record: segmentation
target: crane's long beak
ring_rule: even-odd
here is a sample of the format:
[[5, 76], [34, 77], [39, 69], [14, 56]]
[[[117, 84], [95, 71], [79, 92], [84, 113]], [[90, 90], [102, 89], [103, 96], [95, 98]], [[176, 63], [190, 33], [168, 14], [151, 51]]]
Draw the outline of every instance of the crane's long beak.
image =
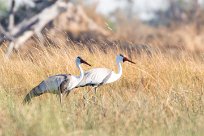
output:
[[123, 62], [127, 61], [131, 63], [136, 64], [136, 63], [132, 61], [125, 57], [123, 58]]
[[86, 60], [81, 59], [81, 63], [83, 63], [89, 66], [92, 66], [90, 64], [85, 61]]

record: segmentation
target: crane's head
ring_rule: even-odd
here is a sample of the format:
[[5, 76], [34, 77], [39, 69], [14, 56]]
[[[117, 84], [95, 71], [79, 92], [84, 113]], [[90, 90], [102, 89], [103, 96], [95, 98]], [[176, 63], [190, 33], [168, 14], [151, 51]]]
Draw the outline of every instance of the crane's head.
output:
[[121, 54], [119, 54], [118, 56], [117, 54], [116, 61], [119, 62], [123, 62], [127, 61], [131, 63], [136, 64], [136, 63], [130, 60], [126, 57]]
[[78, 64], [82, 64], [83, 63], [89, 66], [92, 66], [84, 60], [82, 58], [78, 56], [76, 59], [76, 63]]

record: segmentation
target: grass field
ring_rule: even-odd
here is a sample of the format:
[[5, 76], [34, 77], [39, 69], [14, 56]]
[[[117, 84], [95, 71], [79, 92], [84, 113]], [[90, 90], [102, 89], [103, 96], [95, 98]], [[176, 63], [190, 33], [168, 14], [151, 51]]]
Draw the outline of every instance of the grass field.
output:
[[[202, 58], [197, 59], [189, 55], [183, 55], [178, 59], [171, 56], [167, 56], [160, 54], [154, 54], [150, 57], [143, 55], [139, 56], [133, 53], [129, 54], [124, 51], [110, 51], [106, 54], [101, 52], [95, 48], [95, 53], [90, 53], [86, 48], [82, 49], [74, 48], [76, 49], [64, 48], [62, 49], [50, 48], [40, 50], [36, 49], [32, 56], [24, 57], [17, 55], [9, 60], [5, 59], [2, 51], [0, 59], [1, 64], [0, 67], [0, 135], [15, 135], [19, 136], [23, 135], [27, 136], [32, 135], [54, 135], [96, 135], [100, 136], [113, 135], [157, 135], [200, 136], [204, 134], [204, 83], [204, 64]], [[58, 96], [51, 94], [47, 94], [34, 98], [31, 104], [23, 106], [22, 101], [26, 93], [48, 76], [63, 73], [80, 74], [75, 65], [75, 57], [79, 55], [81, 56], [95, 67], [107, 67], [116, 70], [115, 56], [119, 53], [130, 56], [132, 60], [136, 62], [136, 65], [128, 63], [123, 63], [123, 75], [120, 80], [112, 84], [100, 87], [96, 96], [90, 92], [85, 101], [82, 96], [91, 88], [87, 87], [73, 90], [68, 97], [64, 98], [64, 103], [60, 105]], [[91, 68], [83, 65], [85, 71]]]

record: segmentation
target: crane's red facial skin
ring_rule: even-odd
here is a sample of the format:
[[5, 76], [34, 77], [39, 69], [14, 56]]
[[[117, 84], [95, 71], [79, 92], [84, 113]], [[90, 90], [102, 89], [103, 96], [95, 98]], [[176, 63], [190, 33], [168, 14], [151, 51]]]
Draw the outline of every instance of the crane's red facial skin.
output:
[[89, 66], [92, 66], [84, 60], [82, 59], [80, 59], [80, 62], [85, 64]]
[[127, 61], [131, 63], [136, 64], [136, 63], [132, 61], [125, 57], [123, 58], [123, 62]]

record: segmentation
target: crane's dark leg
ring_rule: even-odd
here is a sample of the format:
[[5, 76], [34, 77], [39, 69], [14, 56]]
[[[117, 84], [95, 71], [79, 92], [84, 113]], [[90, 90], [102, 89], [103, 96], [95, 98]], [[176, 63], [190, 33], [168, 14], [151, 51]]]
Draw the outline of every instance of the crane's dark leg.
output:
[[[86, 95], [91, 91], [93, 90], [91, 88], [90, 91], [89, 89], [87, 93], [83, 95], [83, 99], [86, 99]], [[97, 87], [93, 87], [95, 95], [96, 95], [97, 89]]]
[[62, 103], [62, 96], [63, 96], [61, 92], [59, 92], [60, 102], [61, 105]]
[[95, 86], [94, 89], [94, 96], [92, 96], [93, 102], [95, 103], [97, 98], [97, 94], [98, 86]]
[[83, 95], [83, 99], [87, 99], [86, 98], [85, 96], [93, 89], [89, 89], [87, 93]]
[[94, 87], [94, 91], [95, 95], [96, 95], [98, 88], [96, 87]]
[[62, 93], [60, 93], [60, 102], [62, 105]]
[[66, 98], [68, 96], [71, 91], [72, 90], [68, 90], [66, 93]]
[[66, 92], [62, 92], [60, 91], [59, 90], [60, 103], [61, 105], [62, 103], [63, 95], [66, 93], [66, 97], [69, 95], [70, 91], [70, 90]]
[[63, 95], [65, 91], [64, 90], [60, 85], [59, 91], [60, 103], [61, 105], [62, 103]]

